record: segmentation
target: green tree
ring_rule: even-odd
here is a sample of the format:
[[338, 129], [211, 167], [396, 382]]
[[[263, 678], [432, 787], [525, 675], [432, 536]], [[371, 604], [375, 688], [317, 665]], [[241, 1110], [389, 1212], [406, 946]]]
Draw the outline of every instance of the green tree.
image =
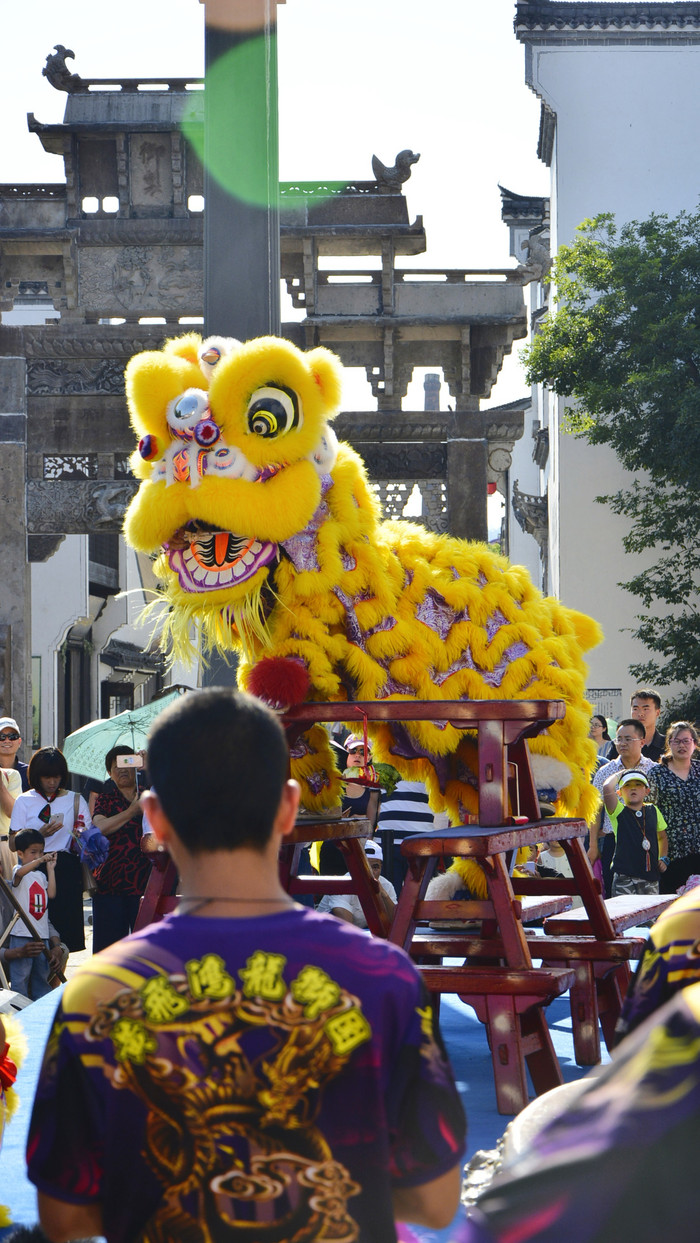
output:
[[634, 676], [661, 684], [700, 680], [700, 614], [697, 595], [700, 576], [700, 211], [671, 218], [661, 214], [617, 228], [613, 216], [605, 213], [583, 223], [573, 244], [561, 247], [554, 266], [557, 306], [525, 354], [529, 383], [544, 383], [558, 395], [576, 399], [566, 416], [570, 431], [594, 444], [609, 444], [628, 471], [646, 473], [614, 495], [595, 498], [631, 522], [623, 547], [630, 553], [656, 548], [660, 559], [648, 570], [621, 584], [648, 608], [655, 600], [670, 608], [661, 618], [638, 614], [635, 633], [651, 654], [647, 662], [630, 667]]

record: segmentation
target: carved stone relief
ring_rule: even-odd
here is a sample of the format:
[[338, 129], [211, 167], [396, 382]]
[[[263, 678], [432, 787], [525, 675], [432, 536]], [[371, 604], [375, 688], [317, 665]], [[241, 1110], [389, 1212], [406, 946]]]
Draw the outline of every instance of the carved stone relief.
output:
[[51, 361], [47, 359], [29, 359], [27, 367], [27, 384], [28, 392], [35, 395], [100, 393], [120, 396], [124, 391], [124, 363], [120, 360], [96, 359], [86, 359], [71, 361]]
[[137, 488], [137, 481], [117, 481], [53, 482], [30, 480], [27, 484], [27, 519], [28, 531], [33, 534], [76, 533], [80, 534], [121, 530], [124, 512]]
[[128, 359], [135, 353], [147, 348], [155, 348], [162, 343], [163, 329], [152, 326], [145, 326], [138, 335], [99, 337], [100, 328], [91, 328], [89, 337], [85, 337], [85, 329], [82, 325], [78, 333], [69, 335], [60, 333], [53, 328], [42, 330], [27, 328], [21, 330], [21, 352], [29, 359], [36, 358], [42, 360], [46, 358], [113, 358]]
[[203, 305], [203, 276], [201, 255], [185, 247], [146, 247], [131, 246], [122, 248], [92, 247], [82, 250], [80, 266], [80, 301], [84, 309], [117, 314], [127, 312], [156, 315], [198, 312]]
[[420, 477], [441, 479], [445, 477], [447, 466], [446, 445], [437, 443], [427, 444], [375, 444], [357, 446], [365, 460], [371, 479], [415, 480]]

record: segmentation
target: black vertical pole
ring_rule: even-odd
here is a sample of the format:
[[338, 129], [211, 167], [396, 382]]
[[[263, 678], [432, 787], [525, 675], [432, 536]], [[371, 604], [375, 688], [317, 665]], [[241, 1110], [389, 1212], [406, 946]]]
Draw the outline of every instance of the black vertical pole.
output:
[[277, 0], [205, 0], [204, 270], [205, 331], [243, 339], [280, 332], [280, 277], [277, 58], [276, 19]]

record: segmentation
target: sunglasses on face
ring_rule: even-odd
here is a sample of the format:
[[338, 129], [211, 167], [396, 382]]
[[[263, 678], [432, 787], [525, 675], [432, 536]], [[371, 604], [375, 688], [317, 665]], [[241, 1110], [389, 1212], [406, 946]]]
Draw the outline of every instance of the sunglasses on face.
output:
[[13, 732], [7, 733], [0, 733], [0, 742], [15, 741], [19, 739], [20, 737], [19, 733]]

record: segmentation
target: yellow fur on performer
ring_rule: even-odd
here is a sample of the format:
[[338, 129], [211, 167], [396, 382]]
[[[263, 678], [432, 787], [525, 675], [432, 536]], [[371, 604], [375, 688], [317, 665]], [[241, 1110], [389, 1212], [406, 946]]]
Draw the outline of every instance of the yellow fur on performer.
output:
[[[272, 702], [407, 699], [564, 699], [567, 715], [530, 744], [538, 787], [553, 790], [559, 813], [592, 817], [598, 798], [588, 782], [596, 751], [588, 736], [590, 707], [585, 698], [585, 652], [602, 638], [596, 622], [539, 593], [522, 567], [512, 565], [485, 545], [437, 535], [406, 521], [383, 522], [362, 461], [350, 447], [337, 441], [330, 425], [340, 406], [342, 370], [338, 359], [321, 347], [304, 354], [287, 341], [271, 337], [245, 342], [189, 335], [132, 358], [127, 369], [127, 394], [133, 426], [140, 439], [132, 466], [142, 482], [125, 518], [126, 540], [139, 551], [158, 555], [156, 568], [165, 601], [164, 642], [178, 658], [194, 654], [191, 637], [194, 626], [204, 650], [240, 651], [239, 683]], [[375, 759], [393, 764], [407, 778], [425, 780], [434, 810], [446, 809], [455, 825], [477, 811], [474, 737], [453, 727], [419, 723], [371, 726]], [[316, 726], [293, 751], [293, 775], [302, 782], [304, 805], [317, 812], [338, 803], [340, 788], [324, 729]]]
[[[14, 1078], [15, 1069], [20, 1067], [26, 1055], [26, 1041], [18, 1020], [11, 1014], [3, 1013], [0, 1017], [0, 1148], [1, 1148], [5, 1125], [10, 1121], [17, 1109], [19, 1102], [16, 1089], [8, 1082]], [[0, 1228], [12, 1225], [9, 1209], [0, 1202]], [[3, 1085], [6, 1079], [8, 1086]]]

